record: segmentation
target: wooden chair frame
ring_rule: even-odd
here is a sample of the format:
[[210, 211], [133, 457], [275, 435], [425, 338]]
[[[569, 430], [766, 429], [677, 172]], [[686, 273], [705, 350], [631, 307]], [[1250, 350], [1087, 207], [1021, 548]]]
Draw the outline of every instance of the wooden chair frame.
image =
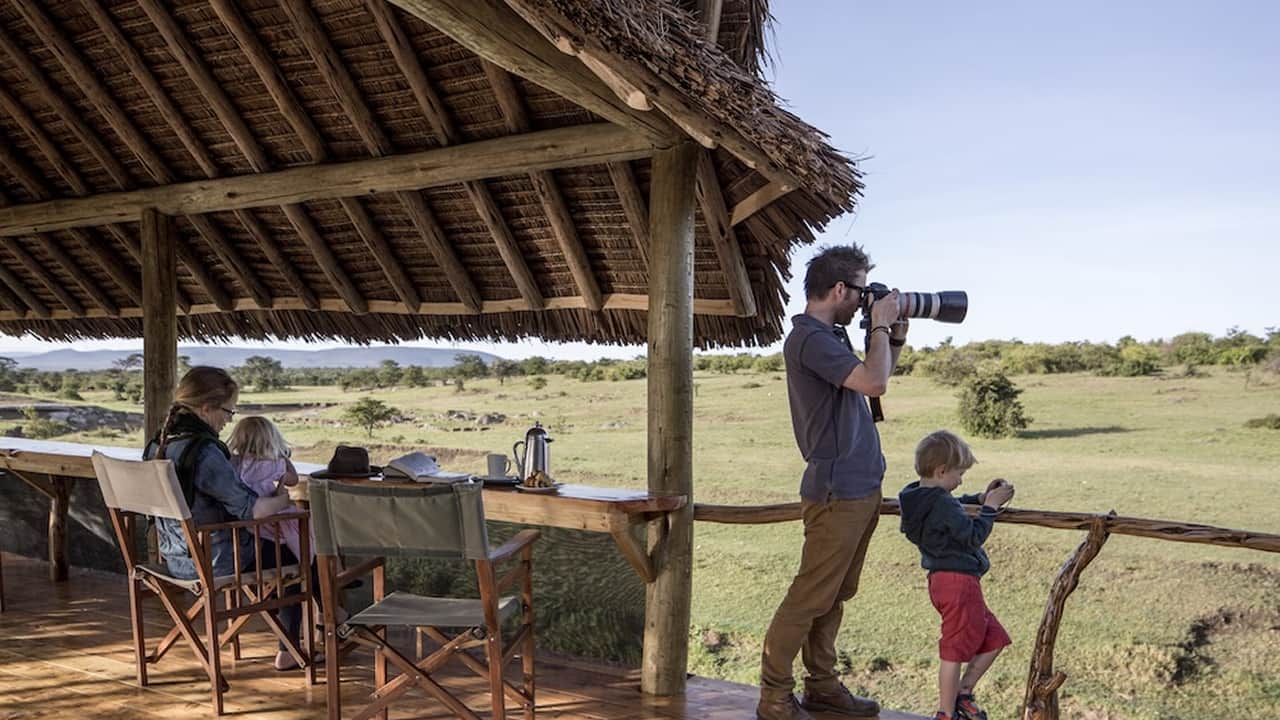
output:
[[[254, 616], [261, 618], [306, 673], [307, 684], [314, 685], [317, 678], [314, 661], [314, 612], [310, 564], [299, 561], [295, 572], [288, 572], [283, 560], [283, 546], [276, 542], [275, 568], [265, 568], [261, 554], [255, 551], [252, 571], [241, 571], [243, 563], [240, 551], [241, 533], [252, 533], [254, 548], [261, 547], [262, 529], [274, 526], [276, 538], [280, 537], [279, 523], [292, 520], [299, 522], [300, 550], [305, 557], [310, 555], [308, 513], [289, 512], [258, 519], [195, 525], [185, 502], [179, 496], [179, 521], [198, 575], [194, 581], [171, 577], [161, 568], [141, 562], [135, 541], [143, 514], [106, 504], [129, 579], [129, 605], [138, 684], [148, 686], [148, 665], [157, 663], [180, 639], [184, 639], [208, 675], [215, 714], [224, 714], [223, 694], [230, 688], [222, 673], [221, 648], [232, 642], [235, 658], [239, 660], [239, 635]], [[156, 595], [175, 624], [151, 652], [147, 652], [142, 597], [148, 591]], [[235, 569], [231, 576], [215, 577], [212, 562], [212, 533], [230, 531]], [[301, 637], [294, 641], [271, 612], [293, 605], [302, 607]], [[195, 601], [184, 609], [184, 595], [195, 595]], [[203, 634], [192, 624], [202, 616], [204, 623]], [[225, 607], [218, 608], [219, 593], [226, 599]], [[284, 591], [297, 585], [297, 593], [287, 595]], [[225, 622], [227, 627], [219, 634], [218, 625]]]
[[[507, 719], [506, 695], [521, 706], [524, 720], [535, 719], [535, 688], [532, 583], [532, 549], [541, 532], [527, 528], [474, 564], [484, 611], [484, 625], [467, 628], [452, 638], [436, 626], [415, 627], [418, 659], [416, 663], [387, 643], [387, 627], [337, 626], [334, 611], [341, 588], [356, 578], [372, 574], [374, 603], [385, 599], [385, 558], [372, 558], [345, 570], [337, 556], [320, 554], [317, 559], [326, 647], [334, 648], [346, 640], [372, 649], [374, 658], [375, 691], [370, 695], [372, 702], [352, 718], [362, 720], [376, 716], [386, 719], [389, 705], [416, 686], [466, 720], [479, 720], [479, 716], [430, 675], [455, 658], [468, 668], [489, 681], [493, 720]], [[520, 592], [519, 628], [508, 642], [503, 641], [498, 604], [502, 591], [518, 585]], [[327, 653], [325, 670], [329, 719], [341, 720], [340, 653]], [[506, 677], [505, 668], [518, 651], [521, 657], [522, 682], [518, 687]], [[435, 651], [423, 658], [423, 635], [440, 644]], [[514, 559], [517, 564], [498, 577], [495, 566]], [[388, 660], [402, 673], [388, 682], [387, 675]], [[468, 651], [484, 646], [483, 661]]]

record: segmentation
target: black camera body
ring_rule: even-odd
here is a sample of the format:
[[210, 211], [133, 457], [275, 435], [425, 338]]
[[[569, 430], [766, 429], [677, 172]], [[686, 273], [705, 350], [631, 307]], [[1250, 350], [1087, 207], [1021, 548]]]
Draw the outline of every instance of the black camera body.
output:
[[[898, 300], [899, 308], [898, 319], [923, 318], [949, 323], [961, 323], [967, 314], [967, 293], [963, 291], [945, 291], [930, 293], [900, 291]], [[869, 326], [871, 306], [877, 301], [887, 296], [892, 292], [889, 287], [881, 283], [870, 283], [863, 290], [859, 304], [864, 314], [859, 326], [865, 328]]]

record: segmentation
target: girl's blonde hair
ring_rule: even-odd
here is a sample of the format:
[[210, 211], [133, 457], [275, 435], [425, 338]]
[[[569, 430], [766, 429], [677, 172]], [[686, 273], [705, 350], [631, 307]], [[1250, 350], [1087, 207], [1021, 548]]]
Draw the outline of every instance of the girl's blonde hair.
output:
[[267, 417], [257, 416], [247, 416], [240, 420], [233, 429], [227, 443], [232, 453], [247, 457], [262, 459], [280, 459], [290, 457], [291, 448], [277, 427]]
[[915, 469], [920, 478], [930, 478], [941, 468], [967, 470], [977, 462], [968, 444], [956, 434], [946, 430], [938, 430], [928, 435], [918, 443], [915, 454]]

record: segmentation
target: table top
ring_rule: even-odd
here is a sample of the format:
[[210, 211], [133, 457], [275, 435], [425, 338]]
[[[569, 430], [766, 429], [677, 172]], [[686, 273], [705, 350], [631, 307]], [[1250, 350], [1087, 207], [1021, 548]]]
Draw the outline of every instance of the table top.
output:
[[[573, 484], [565, 484], [554, 493], [526, 493], [507, 486], [486, 487], [484, 491], [485, 514], [492, 520], [605, 532], [617, 532], [650, 516], [679, 509], [687, 503], [685, 496], [652, 494], [647, 491]], [[141, 459], [140, 448], [3, 437], [0, 441], [0, 468], [86, 479], [95, 478], [90, 457], [95, 450], [119, 459]], [[297, 462], [295, 466], [302, 476], [322, 469], [325, 465]]]

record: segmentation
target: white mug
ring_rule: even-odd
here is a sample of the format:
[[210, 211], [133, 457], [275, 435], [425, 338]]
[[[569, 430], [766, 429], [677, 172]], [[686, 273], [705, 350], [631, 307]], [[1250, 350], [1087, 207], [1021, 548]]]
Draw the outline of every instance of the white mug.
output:
[[487, 476], [493, 478], [506, 477], [511, 469], [511, 461], [509, 457], [503, 454], [492, 453], [486, 456], [487, 468]]

